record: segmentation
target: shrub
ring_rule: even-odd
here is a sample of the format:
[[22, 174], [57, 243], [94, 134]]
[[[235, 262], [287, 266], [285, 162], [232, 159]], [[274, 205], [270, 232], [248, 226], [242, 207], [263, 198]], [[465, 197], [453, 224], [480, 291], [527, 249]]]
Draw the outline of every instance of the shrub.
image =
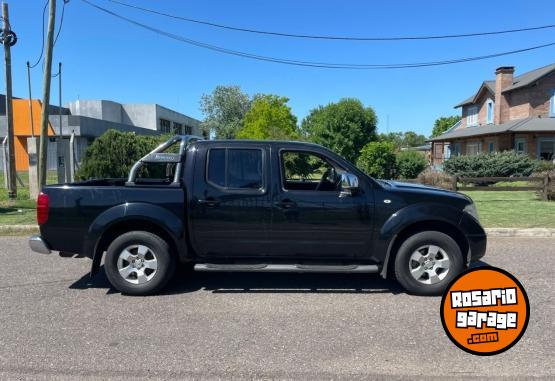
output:
[[75, 177], [80, 180], [106, 178], [126, 178], [130, 169], [135, 162], [155, 148], [162, 142], [163, 137], [146, 136], [136, 135], [131, 132], [122, 132], [114, 130], [108, 130], [97, 139], [88, 147], [86, 151], [80, 167]]
[[450, 176], [444, 172], [435, 170], [429, 168], [421, 172], [418, 176], [418, 183], [448, 189], [452, 189], [453, 184], [452, 183], [452, 176]]
[[506, 177], [529, 176], [536, 168], [536, 162], [527, 155], [514, 152], [515, 151], [506, 151], [502, 152], [484, 153], [472, 156], [458, 156], [452, 157], [444, 163], [443, 168], [448, 174], [463, 177]]
[[544, 172], [555, 172], [555, 164], [553, 161], [543, 160], [538, 160], [536, 163], [536, 168], [535, 166], [534, 172], [539, 172], [537, 173]]
[[396, 171], [396, 157], [394, 151], [394, 145], [390, 142], [380, 141], [382, 142], [371, 142], [365, 145], [360, 152], [360, 155], [357, 162], [358, 167], [369, 175], [376, 178], [389, 179], [394, 178]]
[[402, 151], [397, 154], [396, 159], [396, 164], [398, 172], [399, 177], [407, 179], [412, 179], [417, 177], [428, 165], [428, 163], [425, 157], [421, 152], [413, 151]]

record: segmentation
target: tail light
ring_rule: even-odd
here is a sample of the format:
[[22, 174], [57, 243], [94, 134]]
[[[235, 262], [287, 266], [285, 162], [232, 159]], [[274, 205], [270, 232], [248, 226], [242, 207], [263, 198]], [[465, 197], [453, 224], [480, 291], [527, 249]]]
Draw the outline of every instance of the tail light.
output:
[[47, 222], [49, 213], [49, 199], [48, 195], [41, 192], [38, 196], [37, 203], [37, 223], [40, 225], [44, 224]]

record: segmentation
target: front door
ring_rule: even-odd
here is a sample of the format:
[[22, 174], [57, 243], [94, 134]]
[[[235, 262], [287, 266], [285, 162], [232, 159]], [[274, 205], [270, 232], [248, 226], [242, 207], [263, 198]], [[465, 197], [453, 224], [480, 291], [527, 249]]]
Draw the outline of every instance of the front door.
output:
[[225, 143], [225, 145], [211, 144], [204, 145], [196, 156], [193, 192], [189, 208], [193, 248], [198, 255], [206, 257], [249, 257], [265, 255], [267, 250], [267, 237], [272, 209], [269, 187], [269, 146], [264, 144], [250, 144], [246, 145]]
[[296, 149], [283, 149], [273, 154], [276, 162], [279, 166], [278, 173], [279, 179], [273, 199], [274, 205], [270, 238], [270, 255], [277, 257], [289, 256], [296, 259], [325, 258], [349, 258], [367, 255], [370, 247], [372, 231], [372, 192], [368, 189], [362, 189], [352, 196], [340, 197], [340, 174], [346, 170], [321, 152]]

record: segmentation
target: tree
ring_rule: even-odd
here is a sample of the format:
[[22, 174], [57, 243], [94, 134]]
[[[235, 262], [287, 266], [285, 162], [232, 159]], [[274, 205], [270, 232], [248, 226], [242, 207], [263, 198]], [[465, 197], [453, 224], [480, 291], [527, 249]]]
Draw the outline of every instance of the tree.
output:
[[242, 92], [239, 86], [217, 86], [210, 95], [204, 94], [200, 102], [200, 108], [205, 117], [202, 125], [203, 129], [207, 135], [212, 135], [219, 139], [233, 139], [238, 131], [243, 125], [243, 120], [245, 115], [249, 109], [251, 101], [248, 95]]
[[393, 178], [396, 172], [396, 165], [395, 146], [390, 142], [386, 142], [382, 141], [380, 142], [370, 142], [363, 147], [357, 162], [358, 167], [372, 177], [386, 179]]
[[434, 123], [434, 125], [431, 137], [436, 137], [442, 134], [462, 119], [461, 118], [460, 116], [454, 115], [455, 116], [442, 117], [438, 118]]
[[426, 141], [426, 137], [413, 131], [408, 131], [406, 132], [392, 132], [385, 134], [383, 133], [379, 134], [379, 140], [392, 142], [397, 150], [400, 150], [401, 148], [414, 147], [424, 145]]
[[87, 149], [83, 160], [81, 166], [76, 175], [77, 179], [84, 180], [97, 178], [127, 178], [130, 169], [135, 162], [158, 146], [165, 137], [160, 137], [136, 135], [131, 132], [122, 132], [115, 130], [108, 130], [92, 143]]
[[397, 153], [396, 160], [396, 165], [398, 172], [399, 177], [407, 179], [412, 179], [417, 177], [428, 165], [428, 163], [423, 153], [415, 151], [402, 151]]
[[310, 111], [309, 115], [305, 117], [302, 123], [302, 131], [306, 138], [316, 143], [324, 146], [330, 149], [354, 163], [356, 160], [361, 149], [369, 142], [376, 140], [376, 131], [377, 117], [374, 111], [371, 107], [365, 107], [360, 100], [351, 98], [345, 98], [336, 103], [331, 103], [325, 106], [320, 106]]
[[299, 135], [297, 127], [297, 118], [292, 114], [291, 109], [287, 104], [288, 98], [275, 95], [256, 95], [249, 110], [245, 115], [243, 126], [238, 132], [236, 137], [243, 139], [254, 139], [265, 140], [269, 139], [282, 140], [291, 140], [298, 139]]

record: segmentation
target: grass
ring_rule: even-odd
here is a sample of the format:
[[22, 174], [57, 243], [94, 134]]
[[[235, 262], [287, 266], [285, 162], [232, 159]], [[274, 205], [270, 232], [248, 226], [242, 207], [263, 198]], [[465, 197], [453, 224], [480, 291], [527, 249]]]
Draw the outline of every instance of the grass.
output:
[[542, 201], [534, 191], [465, 191], [464, 193], [471, 197], [474, 201], [477, 207], [481, 223], [484, 227], [531, 228], [539, 227], [542, 228], [555, 228], [555, 202], [550, 202]]
[[[18, 174], [25, 186], [23, 188], [18, 181], [17, 185], [17, 198], [13, 200], [9, 199], [7, 189], [3, 187], [4, 183], [3, 173], [0, 172], [0, 196], [0, 225], [32, 225], [36, 224], [36, 200], [30, 200], [28, 184], [28, 172], [19, 172]], [[49, 171], [47, 177], [47, 183], [52, 184], [57, 182], [57, 175], [55, 171]]]

